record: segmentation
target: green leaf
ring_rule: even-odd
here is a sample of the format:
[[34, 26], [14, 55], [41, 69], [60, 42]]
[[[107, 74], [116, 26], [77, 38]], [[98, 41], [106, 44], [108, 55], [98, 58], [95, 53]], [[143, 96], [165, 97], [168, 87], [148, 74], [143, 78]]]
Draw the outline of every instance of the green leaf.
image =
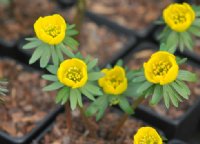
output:
[[67, 31], [66, 35], [69, 36], [74, 36], [80, 33], [78, 31], [73, 29], [71, 31], [70, 29], [68, 30]]
[[25, 40], [30, 41], [37, 41], [39, 40], [35, 37], [31, 37], [33, 38], [25, 38]]
[[70, 105], [72, 110], [76, 110], [75, 109], [77, 105], [78, 99], [79, 91], [76, 90], [78, 89], [70, 89]]
[[123, 95], [131, 97], [138, 97], [142, 95], [143, 93], [144, 92], [138, 93], [137, 89], [138, 90], [139, 87], [140, 89], [141, 83], [128, 83], [128, 87], [126, 91], [125, 91]]
[[93, 84], [88, 82], [84, 87], [86, 90], [92, 94], [97, 95], [102, 95], [103, 94], [98, 86], [97, 86]]
[[90, 61], [87, 66], [88, 71], [92, 70], [97, 64], [98, 63], [98, 59], [93, 59], [95, 60]]
[[177, 80], [175, 82], [186, 91], [186, 92], [189, 96], [190, 94], [191, 93], [189, 88], [188, 87], [183, 81]]
[[53, 81], [58, 81], [58, 80], [57, 76], [48, 74], [44, 74], [46, 75], [42, 75], [42, 78], [46, 80]]
[[58, 91], [56, 98], [56, 102], [57, 104], [60, 103], [63, 105], [66, 103], [69, 97], [69, 89], [70, 91], [69, 87], [64, 87]]
[[95, 81], [104, 76], [105, 74], [101, 72], [90, 72], [88, 75], [88, 80], [93, 81]]
[[168, 87], [170, 86], [166, 85], [163, 85], [163, 94], [165, 106], [169, 109], [170, 103], [170, 101], [168, 93]]
[[181, 34], [179, 34], [179, 48], [181, 52], [183, 52], [185, 47], [184, 40], [182, 38]]
[[187, 60], [187, 58], [184, 58], [182, 59], [178, 57], [176, 57], [176, 61], [179, 65], [184, 64]]
[[146, 81], [146, 80], [145, 76], [140, 76], [136, 77], [131, 81], [135, 83], [142, 82]]
[[131, 80], [135, 77], [140, 76], [144, 76], [144, 72], [141, 70], [132, 70], [128, 71], [126, 75], [127, 79]]
[[65, 55], [66, 54], [68, 57], [73, 58], [76, 56], [70, 51], [72, 50], [70, 50], [62, 44], [60, 45], [62, 46], [61, 49]]
[[95, 99], [93, 95], [83, 87], [80, 88], [81, 93], [87, 97], [91, 100], [94, 101]]
[[68, 23], [67, 28], [67, 29], [71, 29], [75, 28], [76, 25], [74, 24], [69, 25]]
[[194, 43], [189, 33], [187, 32], [184, 32], [180, 33], [181, 38], [185, 45], [189, 50], [192, 50], [193, 48]]
[[63, 61], [64, 60], [63, 55], [61, 49], [62, 47], [60, 45], [56, 45], [56, 46], [55, 50], [57, 54], [60, 61]]
[[50, 59], [51, 55], [51, 53], [49, 49], [44, 49], [42, 56], [41, 54], [40, 63], [40, 67], [42, 68], [46, 67]]
[[58, 89], [64, 86], [63, 84], [57, 81], [58, 82], [55, 82], [43, 88], [43, 91], [50, 91]]
[[159, 51], [168, 51], [167, 46], [166, 44], [162, 42], [159, 49], [161, 50]]
[[120, 100], [119, 104], [120, 108], [128, 114], [133, 114], [133, 110], [129, 103], [127, 99], [123, 97], [121, 97]]
[[79, 44], [76, 40], [71, 37], [67, 37], [64, 39], [64, 43], [68, 46], [73, 50], [76, 50]]
[[178, 44], [179, 38], [177, 32], [171, 31], [171, 32], [168, 37], [166, 43], [167, 49], [168, 47], [168, 52], [173, 53], [174, 53]]
[[32, 56], [29, 61], [29, 64], [33, 64], [34, 63], [40, 58], [44, 51], [43, 47], [39, 46], [41, 47], [36, 48], [32, 55]]
[[53, 63], [54, 65], [58, 65], [59, 63], [59, 59], [56, 53], [55, 48], [54, 46], [51, 46], [51, 52]]
[[83, 107], [83, 105], [81, 93], [78, 89], [76, 89], [77, 91], [76, 90], [78, 103], [80, 107]]
[[155, 88], [153, 84], [152, 86], [148, 88], [144, 94], [146, 95], [144, 97], [146, 98], [151, 95], [153, 95], [154, 89]]
[[137, 91], [139, 93], [145, 92], [148, 88], [152, 86], [153, 84], [147, 81], [145, 81], [145, 82], [141, 84]]
[[155, 85], [155, 86], [152, 98], [150, 102], [153, 106], [154, 105], [156, 104], [161, 100], [162, 96], [162, 86], [159, 85]]
[[168, 85], [167, 86], [167, 91], [168, 95], [172, 102], [175, 107], [178, 107], [178, 101], [176, 97], [176, 95], [177, 95], [175, 91], [173, 91], [171, 87]]
[[178, 76], [177, 79], [190, 82], [193, 82], [197, 81], [197, 77], [196, 74], [193, 73], [185, 70], [179, 70]]
[[199, 26], [200, 22], [200, 19], [198, 18], [196, 18], [192, 25], [193, 26], [199, 27], [200, 29], [200, 24]]
[[121, 59], [119, 59], [116, 64], [116, 65], [121, 66], [123, 66], [123, 60]]
[[188, 90], [186, 90], [177, 83], [175, 82], [171, 83], [170, 86], [172, 86], [173, 89], [184, 98], [187, 99], [188, 99], [188, 93], [189, 95]]
[[54, 65], [48, 65], [46, 69], [51, 73], [56, 75], [57, 73], [58, 67]]
[[167, 26], [165, 26], [165, 28], [163, 30], [157, 37], [158, 40], [162, 40], [167, 38], [171, 31], [171, 29]]
[[38, 40], [36, 41], [32, 41], [28, 43], [23, 46], [23, 49], [30, 49], [35, 48], [43, 44], [42, 43], [42, 42]]
[[192, 34], [198, 37], [200, 37], [200, 28], [195, 26], [191, 26], [188, 31]]

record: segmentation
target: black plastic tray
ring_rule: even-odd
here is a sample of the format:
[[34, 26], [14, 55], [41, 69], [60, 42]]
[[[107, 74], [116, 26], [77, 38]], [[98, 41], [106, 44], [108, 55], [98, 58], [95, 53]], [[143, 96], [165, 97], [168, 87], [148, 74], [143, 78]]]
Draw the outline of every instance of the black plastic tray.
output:
[[[197, 130], [197, 126], [200, 119], [200, 98], [196, 100], [196, 101], [183, 115], [176, 119], [171, 119], [158, 114], [151, 110], [147, 107], [142, 105], [139, 106], [136, 110], [135, 116], [145, 121], [154, 126], [159, 128], [164, 131], [168, 139], [177, 138], [183, 140], [188, 140]], [[124, 55], [121, 57], [120, 58], [122, 59], [128, 60], [129, 56], [134, 53], [142, 50], [148, 49], [157, 50], [155, 49], [159, 47], [158, 46], [151, 43], [145, 43], [145, 42], [142, 44], [140, 44], [136, 46], [132, 50], [132, 52], [130, 52], [126, 55]], [[199, 67], [200, 65], [194, 61], [193, 62], [193, 58], [188, 57], [188, 63], [189, 63], [196, 67]], [[176, 54], [179, 56], [184, 57], [184, 55], [178, 52]], [[116, 60], [113, 60], [112, 64], [114, 64]]]

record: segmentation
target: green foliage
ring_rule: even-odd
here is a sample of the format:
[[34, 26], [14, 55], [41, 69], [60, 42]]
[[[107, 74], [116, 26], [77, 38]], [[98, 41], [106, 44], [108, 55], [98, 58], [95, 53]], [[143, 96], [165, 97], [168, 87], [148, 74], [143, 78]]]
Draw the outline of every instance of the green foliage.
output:
[[[141, 77], [144, 76], [144, 72], [142, 69], [140, 70], [143, 74], [142, 76], [139, 71], [140, 75], [138, 75], [133, 79], [133, 83], [135, 83], [136, 84], [138, 88], [136, 88], [137, 92], [140, 96], [145, 96], [145, 98], [152, 96], [151, 100], [150, 98], [150, 103], [151, 105], [155, 105], [158, 103], [163, 99], [166, 107], [169, 108], [170, 106], [170, 104], [172, 104], [176, 107], [178, 107], [179, 102], [182, 102], [184, 98], [185, 99], [188, 99], [190, 94], [190, 91], [186, 84], [183, 81], [194, 82], [197, 80], [196, 74], [190, 72], [185, 70], [179, 70], [179, 72], [176, 80], [173, 82], [165, 85], [155, 84], [149, 82], [145, 79], [138, 82], [138, 79], [141, 79]], [[176, 58], [178, 59], [178, 63], [181, 64], [185, 62], [187, 60], [185, 59]], [[134, 89], [133, 92], [135, 91]]]
[[23, 49], [35, 49], [29, 61], [29, 64], [33, 64], [34, 63], [38, 60], [40, 61], [40, 67], [42, 68], [46, 67], [51, 60], [53, 60], [52, 61], [54, 65], [58, 65], [60, 62], [64, 60], [64, 58], [63, 54], [71, 58], [76, 56], [72, 53], [72, 50], [77, 50], [77, 48], [79, 44], [72, 36], [74, 36], [78, 34], [78, 31], [75, 30], [75, 25], [68, 25], [67, 28], [65, 37], [63, 41], [63, 42], [60, 43], [56, 45], [50, 45], [46, 43], [42, 42], [42, 41], [35, 37], [31, 38], [24, 38], [29, 42], [23, 46]]

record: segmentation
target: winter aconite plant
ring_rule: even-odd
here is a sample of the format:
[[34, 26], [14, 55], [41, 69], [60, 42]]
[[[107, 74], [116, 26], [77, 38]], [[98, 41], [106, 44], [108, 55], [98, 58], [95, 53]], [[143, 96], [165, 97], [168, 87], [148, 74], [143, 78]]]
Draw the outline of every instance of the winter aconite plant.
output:
[[94, 69], [97, 63], [97, 59], [90, 61], [88, 58], [87, 60], [82, 58], [82, 56], [79, 56], [75, 55], [78, 57], [76, 57], [62, 61], [59, 65], [48, 65], [47, 70], [52, 74], [49, 74], [43, 75], [43, 78], [47, 80], [53, 81], [53, 83], [43, 89], [46, 91], [51, 91], [56, 89], [60, 89], [57, 94], [56, 101], [56, 103], [65, 104], [68, 100], [70, 101], [71, 109], [74, 110], [77, 106], [82, 107], [83, 105], [82, 101], [82, 97], [83, 95], [90, 99], [91, 100], [95, 100], [94, 96], [102, 95], [102, 93], [97, 85], [97, 80], [104, 75], [100, 72], [95, 71]]
[[34, 26], [34, 30], [36, 34], [36, 37], [30, 38], [26, 38], [26, 40], [30, 42], [23, 46], [23, 49], [31, 49], [35, 48], [35, 50], [30, 60], [29, 59], [29, 64], [35, 63], [39, 58], [40, 60], [40, 67], [46, 67], [51, 57], [54, 64], [58, 65], [59, 63], [60, 62], [64, 60], [63, 55], [63, 53], [67, 55], [69, 57], [74, 57], [74, 54], [70, 51], [72, 50], [76, 50], [79, 43], [74, 39], [71, 37], [78, 34], [78, 32], [74, 29], [75, 25], [70, 25], [66, 23], [63, 17], [58, 14], [54, 14], [49, 16], [41, 17], [35, 22]]
[[95, 102], [92, 103], [88, 108], [86, 112], [88, 116], [90, 116], [96, 114], [96, 120], [98, 120], [102, 117], [105, 112], [106, 108], [110, 105], [119, 105], [122, 110], [126, 113], [128, 114], [132, 114], [133, 112], [133, 110], [128, 100], [128, 97], [131, 96], [129, 92], [128, 94], [128, 90], [133, 89], [132, 80], [130, 76], [129, 77], [130, 71], [126, 70], [121, 66], [119, 65], [117, 65], [112, 68], [106, 68], [100, 71], [105, 74], [103, 77], [98, 80], [99, 88], [100, 86], [103, 92], [103, 95], [98, 97]]
[[171, 102], [174, 106], [178, 107], [179, 102], [182, 102], [182, 99], [188, 99], [190, 94], [190, 90], [189, 89], [184, 82], [185, 81], [191, 82], [195, 82], [197, 79], [195, 74], [185, 70], [181, 70], [179, 66], [180, 65], [184, 62], [183, 60], [176, 58], [176, 56], [166, 51], [161, 51], [154, 53], [148, 61], [144, 63], [143, 67], [135, 78], [134, 82], [139, 86], [138, 90], [136, 91], [146, 98], [149, 96], [152, 96], [150, 103], [154, 105], [157, 104], [163, 97], [166, 107], [169, 108]]
[[176, 50], [177, 46], [182, 51], [186, 48], [190, 50], [192, 50], [194, 45], [194, 42], [192, 38], [194, 34], [194, 36], [200, 37], [200, 24], [199, 26], [200, 20], [200, 11], [199, 7], [195, 6], [192, 6], [187, 3], [179, 4], [181, 3], [174, 3], [166, 7], [163, 11], [163, 19], [160, 24], [164, 24], [166, 25], [164, 29], [160, 35], [159, 36], [162, 42], [166, 43], [166, 44], [168, 48], [172, 53]]

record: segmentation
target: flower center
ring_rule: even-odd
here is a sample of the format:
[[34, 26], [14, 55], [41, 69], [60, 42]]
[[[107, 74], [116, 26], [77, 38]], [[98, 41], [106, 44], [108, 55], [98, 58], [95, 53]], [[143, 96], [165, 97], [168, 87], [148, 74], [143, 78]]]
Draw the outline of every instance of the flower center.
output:
[[151, 135], [145, 135], [140, 139], [139, 144], [157, 144], [158, 142], [157, 138], [155, 136]]
[[52, 37], [54, 38], [55, 37], [61, 33], [61, 29], [59, 25], [52, 25], [51, 24], [47, 25], [44, 29], [45, 33], [46, 33]]
[[185, 23], [187, 19], [186, 18], [184, 13], [175, 13], [172, 17], [172, 18], [174, 22], [174, 24], [181, 24]]
[[162, 76], [166, 74], [167, 74], [168, 70], [172, 67], [172, 64], [169, 62], [160, 61], [153, 64], [153, 74], [156, 76]]
[[65, 75], [65, 77], [71, 80], [76, 83], [82, 81], [80, 80], [84, 77], [83, 76], [81, 69], [80, 69], [76, 67], [70, 67], [67, 71]]
[[109, 81], [110, 85], [112, 85], [112, 86], [115, 90], [123, 81], [119, 76], [113, 75], [109, 77], [108, 76], [107, 81]]

